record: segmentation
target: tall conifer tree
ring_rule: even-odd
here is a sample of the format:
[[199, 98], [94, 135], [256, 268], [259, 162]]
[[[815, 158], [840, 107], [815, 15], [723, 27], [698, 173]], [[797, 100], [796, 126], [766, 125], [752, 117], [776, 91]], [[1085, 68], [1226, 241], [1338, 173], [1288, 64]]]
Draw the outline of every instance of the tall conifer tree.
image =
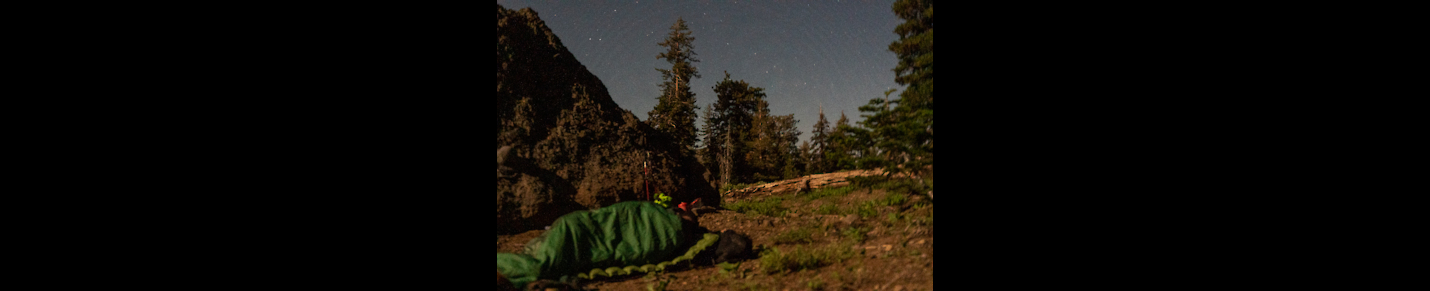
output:
[[829, 167], [824, 161], [824, 153], [828, 146], [828, 134], [830, 129], [822, 105], [819, 108], [819, 113], [818, 118], [811, 133], [812, 135], [810, 140], [809, 153], [811, 158], [808, 162], [807, 173], [814, 174], [825, 173]]
[[690, 89], [690, 80], [701, 77], [693, 63], [699, 62], [691, 45], [695, 39], [682, 18], [676, 21], [666, 39], [658, 44], [667, 50], [658, 54], [657, 58], [665, 60], [672, 65], [670, 69], [657, 69], [665, 81], [660, 84], [662, 94], [659, 98], [659, 103], [650, 113], [647, 121], [655, 128], [671, 136], [682, 148], [692, 149], [699, 139], [695, 124], [697, 105], [695, 95]]
[[721, 162], [721, 179], [724, 184], [734, 184], [751, 181], [754, 177], [749, 163], [752, 143], [750, 141], [756, 139], [756, 117], [760, 114], [768, 114], [768, 110], [764, 103], [765, 94], [763, 88], [750, 86], [747, 82], [732, 80], [727, 72], [724, 79], [713, 87], [717, 100], [711, 105], [714, 109], [712, 115], [713, 125], [709, 126], [716, 132], [712, 136], [720, 140], [712, 144], [724, 145], [718, 153], [722, 153], [716, 160]]
[[905, 22], [896, 27], [894, 31], [900, 39], [890, 44], [889, 50], [896, 54], [898, 62], [895, 68], [896, 83], [907, 86], [897, 100], [890, 100], [887, 93], [883, 100], [874, 99], [860, 111], [875, 113], [862, 122], [871, 132], [869, 139], [872, 147], [877, 149], [880, 162], [891, 173], [903, 172], [921, 174], [926, 166], [933, 164], [932, 137], [934, 83], [933, 66], [933, 0], [898, 0], [893, 4], [892, 11]]
[[829, 171], [835, 171], [856, 169], [855, 150], [858, 146], [855, 131], [859, 131], [860, 129], [851, 125], [845, 113], [841, 111], [841, 116], [835, 124], [833, 128], [827, 136], [828, 146], [824, 153], [826, 162], [829, 166]]

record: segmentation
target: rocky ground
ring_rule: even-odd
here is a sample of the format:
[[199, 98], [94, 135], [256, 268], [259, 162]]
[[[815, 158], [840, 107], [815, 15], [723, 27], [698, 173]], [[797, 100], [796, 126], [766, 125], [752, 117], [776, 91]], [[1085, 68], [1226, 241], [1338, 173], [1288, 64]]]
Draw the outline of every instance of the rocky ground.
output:
[[[817, 175], [753, 186], [723, 193], [725, 209], [703, 215], [701, 225], [714, 231], [729, 229], [748, 234], [763, 256], [732, 266], [699, 266], [692, 269], [682, 269], [657, 276], [636, 276], [588, 282], [580, 287], [590, 290], [643, 290], [662, 281], [669, 282], [664, 290], [933, 290], [934, 239], [933, 230], [933, 203], [925, 188], [915, 187], [913, 181], [853, 184], [848, 177], [878, 173], [861, 171]], [[516, 252], [540, 230], [498, 237], [497, 252]]]

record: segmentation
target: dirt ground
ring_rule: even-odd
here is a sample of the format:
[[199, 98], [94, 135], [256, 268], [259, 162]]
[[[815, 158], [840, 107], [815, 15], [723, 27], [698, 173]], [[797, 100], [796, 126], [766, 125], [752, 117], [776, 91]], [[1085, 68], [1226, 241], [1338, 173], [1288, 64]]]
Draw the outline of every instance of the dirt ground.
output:
[[[932, 221], [934, 204], [926, 195], [902, 195], [907, 200], [896, 205], [873, 207], [877, 214], [864, 217], [853, 213], [864, 203], [891, 197], [885, 189], [857, 189], [845, 195], [827, 197], [809, 201], [796, 194], [806, 179], [814, 189], [848, 186], [845, 177], [875, 174], [867, 171], [852, 171], [812, 176], [760, 185], [724, 193], [726, 203], [779, 196], [786, 198], [782, 205], [792, 211], [778, 217], [722, 210], [702, 215], [699, 224], [713, 231], [729, 229], [746, 234], [752, 239], [757, 248], [779, 249], [786, 253], [795, 248], [826, 248], [843, 250], [839, 246], [852, 245], [849, 249], [852, 256], [829, 265], [808, 270], [793, 270], [768, 274], [760, 270], [761, 260], [756, 258], [742, 262], [736, 271], [722, 274], [718, 266], [701, 266], [666, 273], [671, 281], [666, 290], [933, 290], [934, 241]], [[586, 282], [582, 287], [586, 290], [646, 290], [655, 278], [631, 276], [629, 277]], [[497, 252], [519, 252], [526, 242], [539, 235], [541, 230], [498, 237]], [[776, 243], [776, 237], [800, 230], [813, 230], [807, 241]], [[863, 240], [852, 238], [849, 229], [868, 230]], [[828, 213], [830, 208], [839, 210], [831, 214], [816, 214], [820, 212]]]

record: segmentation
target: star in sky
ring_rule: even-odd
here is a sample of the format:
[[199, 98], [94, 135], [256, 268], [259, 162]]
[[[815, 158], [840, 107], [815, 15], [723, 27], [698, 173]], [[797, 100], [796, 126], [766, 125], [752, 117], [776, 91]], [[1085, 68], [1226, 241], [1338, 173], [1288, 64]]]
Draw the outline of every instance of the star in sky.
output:
[[709, 5], [680, 1], [649, 1], [643, 2], [597, 1], [497, 0], [506, 9], [533, 8], [558, 37], [564, 40], [587, 38], [588, 42], [568, 41], [564, 43], [583, 65], [603, 82], [615, 103], [642, 119], [656, 105], [662, 79], [656, 68], [669, 69], [670, 64], [655, 57], [664, 49], [656, 44], [665, 38], [676, 18], [684, 18], [696, 39], [693, 46], [701, 62], [694, 63], [704, 76], [690, 81], [699, 107], [706, 108], [717, 99], [712, 87], [729, 71], [731, 79], [747, 81], [751, 86], [764, 88], [772, 114], [794, 114], [802, 133], [801, 139], [807, 140], [818, 113], [818, 104], [823, 102], [828, 122], [834, 122], [844, 110], [853, 123], [862, 120], [857, 109], [873, 98], [882, 98], [886, 88], [904, 88], [893, 81], [897, 58], [887, 47], [899, 38], [892, 30], [902, 22], [891, 12], [892, 0], [853, 1], [849, 3], [814, 1], [753, 1], [746, 5]]

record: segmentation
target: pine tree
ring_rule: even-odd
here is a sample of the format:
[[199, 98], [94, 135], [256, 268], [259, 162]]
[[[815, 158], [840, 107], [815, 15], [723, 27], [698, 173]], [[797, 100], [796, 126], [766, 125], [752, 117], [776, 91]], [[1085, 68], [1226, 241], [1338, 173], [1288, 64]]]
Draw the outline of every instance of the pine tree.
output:
[[824, 152], [825, 160], [829, 165], [829, 171], [835, 171], [857, 169], [855, 150], [859, 147], [856, 138], [861, 129], [850, 125], [849, 120], [845, 114], [841, 111], [841, 116], [835, 124], [834, 128], [830, 131], [827, 137], [828, 147]]
[[[707, 106], [704, 111], [701, 132], [705, 138], [702, 139], [703, 147], [699, 152], [701, 160], [709, 170], [717, 175], [720, 173], [721, 166], [720, 159], [724, 150], [724, 145], [723, 138], [725, 133], [717, 124], [719, 117], [717, 117], [713, 106]], [[710, 182], [715, 189], [720, 189], [724, 185], [721, 180], [712, 178]]]
[[807, 174], [813, 174], [824, 173], [830, 167], [824, 163], [824, 153], [828, 146], [828, 141], [829, 125], [826, 119], [822, 105], [819, 108], [819, 113], [818, 118], [811, 133], [812, 133], [811, 142], [809, 151], [812, 158], [808, 161]]
[[[890, 110], [889, 96], [897, 90], [891, 89], [884, 92], [884, 99], [872, 98], [868, 104], [858, 108], [860, 112], [868, 114], [860, 116], [864, 119], [858, 123], [868, 131], [858, 131], [855, 135], [856, 144], [860, 145], [860, 148], [868, 148], [865, 152], [861, 154], [859, 160], [860, 168], [865, 169], [875, 168], [895, 164], [891, 162], [895, 155], [903, 153], [895, 149], [898, 142], [896, 135], [893, 131], [901, 119]], [[892, 172], [894, 169], [885, 169]]]
[[770, 175], [778, 175], [785, 179], [793, 179], [799, 176], [802, 165], [799, 161], [798, 156], [798, 149], [799, 135], [803, 133], [797, 129], [798, 120], [794, 119], [793, 113], [788, 115], [776, 116], [770, 120], [774, 123], [770, 128], [774, 130], [771, 154], [775, 156], [780, 168], [778, 172], [771, 172]]
[[895, 33], [901, 37], [889, 46], [890, 51], [896, 53], [899, 62], [895, 70], [897, 84], [911, 86], [901, 96], [901, 104], [919, 108], [933, 108], [933, 86], [934, 82], [933, 69], [933, 9], [931, 0], [899, 0], [894, 3], [893, 10], [898, 17], [906, 21], [895, 28]]
[[799, 147], [797, 152], [799, 160], [803, 163], [803, 175], [812, 175], [817, 174], [814, 170], [815, 168], [816, 154], [809, 141], [803, 141]]
[[719, 140], [713, 144], [723, 144], [716, 159], [721, 162], [721, 179], [723, 184], [733, 184], [751, 181], [753, 174], [749, 164], [750, 142], [754, 137], [755, 119], [758, 114], [768, 114], [768, 109], [764, 102], [765, 95], [763, 88], [753, 87], [744, 81], [732, 80], [727, 71], [724, 79], [711, 89], [716, 93], [717, 100], [710, 106], [714, 108], [708, 126]]
[[692, 44], [695, 39], [682, 18], [672, 26], [668, 38], [658, 44], [667, 49], [656, 57], [665, 60], [672, 65], [669, 70], [657, 68], [665, 81], [660, 85], [662, 95], [658, 97], [659, 103], [650, 113], [647, 121], [656, 129], [667, 134], [678, 144], [687, 149], [692, 149], [699, 140], [695, 124], [697, 106], [695, 96], [689, 86], [691, 79], [700, 77], [697, 68], [692, 64], [700, 61], [695, 58], [696, 53], [692, 50]]
[[897, 83], [907, 86], [898, 100], [885, 102], [884, 107], [893, 102], [893, 108], [886, 109], [888, 116], [878, 128], [873, 128], [881, 139], [876, 146], [886, 152], [885, 156], [893, 164], [888, 168], [893, 172], [907, 172], [916, 174], [923, 171], [924, 167], [933, 164], [932, 137], [934, 83], [933, 64], [933, 9], [931, 0], [898, 0], [893, 5], [893, 12], [905, 22], [896, 27], [895, 32], [901, 38], [890, 45], [889, 49], [896, 54], [899, 61], [895, 70]]
[[[776, 171], [779, 164], [778, 156], [775, 150], [778, 142], [773, 116], [770, 116], [765, 104], [759, 106], [762, 110], [756, 111], [752, 119], [752, 126], [750, 132], [750, 138], [746, 141], [748, 150], [744, 156], [746, 164], [753, 180], [758, 181], [767, 181], [778, 180], [779, 176], [770, 174]], [[766, 103], [762, 99], [759, 103]]]
[[[701, 115], [702, 124], [699, 131], [702, 137], [700, 141], [701, 147], [703, 149], [720, 149], [718, 134], [722, 134], [716, 126], [716, 119], [714, 109], [713, 107], [706, 107]], [[701, 156], [708, 161], [713, 161], [714, 154], [709, 151], [701, 151], [705, 153]]]
[[763, 88], [749, 86], [748, 82], [732, 80], [727, 72], [724, 79], [713, 87], [717, 100], [706, 110], [705, 129], [707, 155], [713, 155], [707, 160], [720, 161], [721, 184], [731, 184], [761, 180], [776, 180], [800, 176], [805, 166], [799, 155], [799, 131], [793, 115], [771, 115]]
[[789, 167], [797, 147], [798, 137], [800, 133], [797, 128], [797, 122], [792, 115], [771, 115], [766, 100], [757, 100], [755, 109], [745, 158], [754, 180], [767, 181], [778, 180], [797, 177], [790, 174], [798, 173]]

